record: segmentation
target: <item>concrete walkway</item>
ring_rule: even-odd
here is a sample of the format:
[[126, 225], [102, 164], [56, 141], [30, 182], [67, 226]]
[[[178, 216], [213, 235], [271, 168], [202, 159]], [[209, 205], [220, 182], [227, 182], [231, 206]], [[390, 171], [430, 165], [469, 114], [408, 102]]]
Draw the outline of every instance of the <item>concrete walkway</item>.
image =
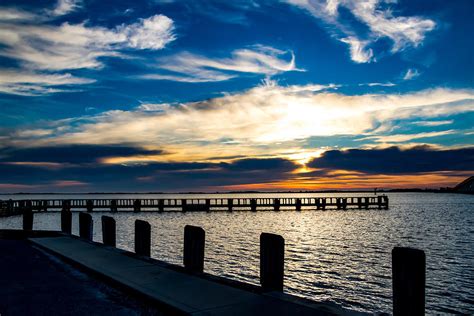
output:
[[279, 295], [267, 295], [250, 292], [199, 277], [179, 272], [123, 253], [114, 249], [68, 237], [53, 237], [49, 238], [34, 238], [30, 239], [33, 243], [74, 262], [106, 278], [131, 290], [138, 292], [155, 301], [168, 307], [171, 311], [194, 315], [352, 315], [353, 313], [332, 310], [327, 306], [315, 304], [311, 306], [299, 304], [279, 297]]
[[0, 240], [0, 315], [81, 315], [165, 315], [145, 302], [141, 302], [121, 291], [99, 282], [55, 257], [35, 247], [26, 240]]

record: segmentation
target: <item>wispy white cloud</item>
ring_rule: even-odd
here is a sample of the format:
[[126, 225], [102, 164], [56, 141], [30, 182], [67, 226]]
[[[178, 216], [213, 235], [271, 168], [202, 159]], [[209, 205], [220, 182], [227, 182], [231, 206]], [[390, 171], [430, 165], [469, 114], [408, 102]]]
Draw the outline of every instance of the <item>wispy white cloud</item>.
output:
[[[389, 5], [392, 5], [398, 1], [368, 0], [355, 1], [351, 0], [282, 0], [285, 2], [305, 10], [315, 17], [331, 27], [334, 36], [350, 46], [351, 57], [353, 61], [359, 63], [373, 61], [375, 54], [370, 50], [369, 46], [373, 43], [382, 38], [386, 38], [390, 39], [392, 43], [391, 52], [395, 53], [409, 47], [417, 47], [424, 41], [426, 34], [434, 29], [436, 24], [433, 20], [416, 16], [394, 16], [393, 11]], [[369, 30], [368, 35], [358, 34], [355, 27], [352, 27], [351, 21], [345, 19], [339, 15], [339, 8], [343, 8], [349, 11], [356, 20], [366, 25]]]
[[111, 29], [97, 26], [89, 27], [85, 23], [77, 24], [64, 23], [58, 26], [48, 25], [23, 24], [1, 24], [0, 41], [5, 47], [0, 49], [0, 55], [18, 60], [27, 68], [47, 70], [58, 70], [88, 68], [99, 68], [103, 65], [99, 57], [112, 56], [118, 57], [123, 56], [120, 50], [125, 48], [148, 49], [156, 50], [161, 49], [167, 44], [175, 39], [173, 21], [164, 15], [156, 15], [146, 19], [142, 19], [135, 23], [127, 25], [121, 25]]
[[[295, 55], [290, 51], [284, 51], [267, 46], [257, 45], [247, 48], [234, 50], [229, 58], [211, 58], [186, 52], [160, 59], [158, 66], [159, 68], [167, 71], [167, 73], [149, 74], [141, 77], [149, 79], [170, 80], [186, 82], [207, 82], [228, 80], [235, 77], [237, 73], [245, 73], [260, 74], [270, 76], [289, 71], [303, 71], [295, 66]], [[290, 58], [283, 59], [286, 55]]]
[[4, 7], [0, 7], [0, 22], [12, 22], [27, 21], [31, 21], [34, 17], [35, 19], [36, 15], [32, 13], [22, 10], [16, 8]]
[[35, 96], [61, 92], [76, 91], [63, 88], [72, 85], [79, 85], [92, 83], [96, 80], [75, 77], [68, 73], [62, 74], [49, 74], [30, 72], [23, 72], [16, 70], [6, 69], [0, 69], [0, 93], [4, 93], [28, 96]]
[[82, 0], [58, 0], [55, 7], [50, 11], [49, 12], [51, 15], [56, 16], [62, 16], [70, 13], [82, 7]]
[[409, 68], [403, 77], [403, 80], [411, 80], [416, 78], [421, 75], [420, 74], [420, 73], [417, 69], [411, 68], [410, 69]]
[[451, 120], [441, 120], [439, 121], [421, 121], [413, 122], [414, 125], [420, 126], [431, 127], [436, 126], [449, 125], [453, 123], [455, 121]]

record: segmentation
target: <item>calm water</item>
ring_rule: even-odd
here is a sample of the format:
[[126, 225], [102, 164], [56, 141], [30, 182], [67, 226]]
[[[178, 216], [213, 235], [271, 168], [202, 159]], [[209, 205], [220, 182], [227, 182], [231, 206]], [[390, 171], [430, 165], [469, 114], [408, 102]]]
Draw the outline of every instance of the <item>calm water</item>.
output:
[[[317, 301], [331, 301], [350, 309], [371, 312], [391, 312], [391, 249], [395, 246], [409, 246], [425, 250], [427, 258], [427, 314], [474, 314], [474, 196], [449, 194], [411, 193], [389, 194], [391, 210], [305, 211], [258, 212], [164, 213], [116, 214], [118, 247], [132, 251], [134, 220], [139, 218], [149, 221], [152, 226], [152, 257], [176, 264], [182, 263], [183, 228], [187, 224], [197, 225], [206, 229], [206, 255], [205, 270], [210, 273], [256, 284], [258, 283], [259, 253], [259, 236], [262, 231], [280, 234], [286, 239], [285, 291]], [[59, 213], [47, 213], [35, 216], [34, 229], [60, 229]], [[0, 228], [20, 228], [22, 220], [18, 217], [0, 219]], [[103, 213], [94, 214], [94, 240], [101, 241], [100, 217]], [[52, 198], [111, 198], [111, 195], [61, 196], [56, 195]], [[318, 194], [268, 194], [265, 196], [322, 196]], [[78, 219], [76, 213], [73, 218], [73, 233], [78, 234]], [[143, 195], [148, 198], [159, 197], [174, 197], [170, 195]], [[16, 196], [16, 198], [47, 198], [43, 196]], [[179, 197], [203, 197], [198, 195], [182, 195]], [[235, 194], [225, 196], [244, 197]], [[10, 196], [0, 196], [4, 200]], [[246, 193], [245, 197], [254, 196]], [[330, 196], [345, 196], [335, 194]]]

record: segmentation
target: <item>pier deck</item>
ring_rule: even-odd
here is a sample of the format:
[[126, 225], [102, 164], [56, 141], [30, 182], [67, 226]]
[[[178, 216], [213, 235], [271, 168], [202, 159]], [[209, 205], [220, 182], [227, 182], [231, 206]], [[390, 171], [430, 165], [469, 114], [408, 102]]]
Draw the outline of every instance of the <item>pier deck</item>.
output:
[[1, 201], [0, 210], [0, 215], [6, 216], [17, 214], [21, 214], [24, 209], [35, 211], [62, 210], [86, 210], [90, 212], [95, 210], [116, 212], [117, 211], [155, 211], [159, 212], [170, 211], [180, 211], [184, 212], [201, 211], [259, 211], [272, 210], [276, 211], [285, 210], [319, 210], [336, 209], [340, 210], [353, 209], [389, 209], [389, 199], [385, 194], [377, 196], [336, 197], [292, 198], [269, 198], [265, 197], [251, 198], [185, 198], [179, 199], [175, 198], [155, 199], [72, 199], [68, 200], [58, 199], [32, 200], [15, 200]]

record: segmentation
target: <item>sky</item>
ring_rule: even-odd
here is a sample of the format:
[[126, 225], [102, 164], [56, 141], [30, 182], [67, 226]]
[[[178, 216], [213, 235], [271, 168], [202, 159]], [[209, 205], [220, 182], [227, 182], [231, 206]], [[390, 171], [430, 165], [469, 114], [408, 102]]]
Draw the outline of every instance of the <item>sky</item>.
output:
[[106, 1], [93, 0], [15, 1], [3, 0], [0, 4], [0, 192], [203, 192], [259, 190], [301, 190], [451, 187], [474, 172], [474, 40], [473, 1], [319, 0], [243, 0], [231, 1], [209, 0], [128, 0]]

